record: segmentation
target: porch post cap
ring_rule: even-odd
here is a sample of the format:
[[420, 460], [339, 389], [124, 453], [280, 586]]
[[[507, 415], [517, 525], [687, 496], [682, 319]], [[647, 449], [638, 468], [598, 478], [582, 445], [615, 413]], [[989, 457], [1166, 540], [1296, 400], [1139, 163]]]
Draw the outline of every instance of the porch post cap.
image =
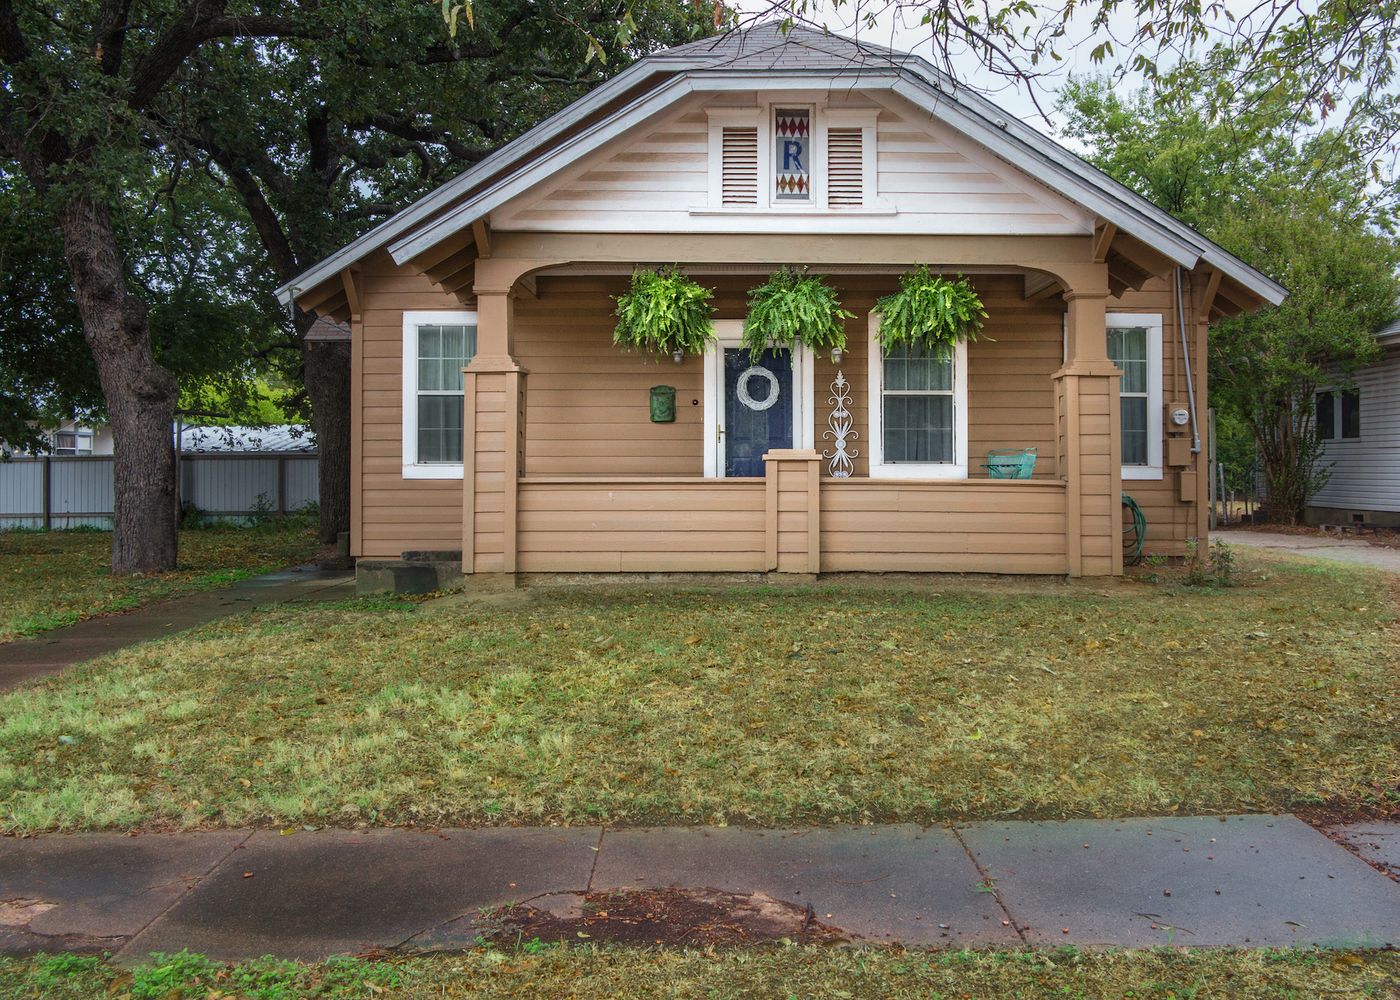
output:
[[762, 461], [821, 461], [821, 454], [813, 449], [774, 449], [766, 452], [762, 457]]
[[509, 356], [490, 356], [478, 355], [461, 369], [463, 373], [482, 374], [515, 372], [522, 374], [528, 374], [528, 370], [520, 366], [516, 360]]
[[1095, 360], [1072, 362], [1060, 368], [1052, 374], [1052, 378], [1057, 379], [1070, 376], [1102, 376], [1111, 377], [1120, 376], [1124, 373], [1111, 361]]

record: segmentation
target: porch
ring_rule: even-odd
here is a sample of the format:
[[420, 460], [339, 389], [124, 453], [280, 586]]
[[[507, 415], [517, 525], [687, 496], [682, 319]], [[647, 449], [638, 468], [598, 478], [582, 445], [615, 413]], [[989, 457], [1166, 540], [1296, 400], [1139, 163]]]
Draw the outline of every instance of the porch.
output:
[[[813, 271], [829, 277], [856, 318], [847, 322], [848, 347], [840, 358], [809, 354], [792, 362], [792, 436], [762, 451], [761, 475], [725, 467], [717, 412], [724, 404], [714, 358], [657, 361], [621, 351], [611, 343], [613, 297], [625, 289], [630, 263], [493, 257], [474, 262], [479, 349], [465, 370], [462, 546], [466, 570], [484, 584], [497, 574], [672, 572], [967, 572], [1098, 575], [1122, 572], [1116, 368], [1106, 358], [1105, 307], [1109, 283], [1103, 263], [1054, 262], [1058, 255], [1091, 256], [1091, 240], [992, 240], [1031, 251], [1031, 259], [998, 264], [976, 259], [941, 269], [970, 276], [988, 308], [985, 336], [958, 356], [957, 441], [941, 466], [871, 462], [888, 439], [874, 426], [881, 403], [870, 312], [876, 298], [894, 289], [906, 263], [813, 263]], [[682, 268], [716, 292], [717, 326], [738, 328], [747, 292], [772, 265], [722, 262], [682, 257]], [[846, 381], [851, 428], [849, 477], [834, 476], [835, 441], [829, 432], [838, 376]], [[982, 466], [988, 450], [1036, 448], [1035, 476], [1028, 480], [989, 479]], [[658, 385], [675, 391], [675, 419], [656, 423], [649, 418], [649, 392]], [[882, 254], [907, 252], [880, 240]], [[986, 250], [986, 239], [961, 246]]]

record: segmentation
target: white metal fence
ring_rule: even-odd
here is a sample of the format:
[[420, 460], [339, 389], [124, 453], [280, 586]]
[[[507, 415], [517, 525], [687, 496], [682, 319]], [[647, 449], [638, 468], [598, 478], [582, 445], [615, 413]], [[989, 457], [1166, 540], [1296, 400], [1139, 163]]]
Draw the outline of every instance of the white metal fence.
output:
[[[283, 513], [295, 511], [318, 499], [318, 465], [315, 453], [216, 453], [180, 455], [180, 498], [211, 517], [228, 518], [260, 512]], [[21, 527], [55, 529], [83, 526], [110, 527], [113, 507], [113, 459], [109, 456], [53, 457], [21, 457], [0, 464], [0, 529]]]

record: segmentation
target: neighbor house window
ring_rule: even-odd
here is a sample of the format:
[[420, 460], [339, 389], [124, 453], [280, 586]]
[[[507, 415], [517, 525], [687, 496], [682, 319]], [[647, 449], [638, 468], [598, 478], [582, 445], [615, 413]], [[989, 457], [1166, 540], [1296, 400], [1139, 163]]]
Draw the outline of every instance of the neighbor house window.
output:
[[476, 314], [464, 312], [409, 312], [404, 314], [403, 466], [405, 478], [446, 478], [462, 475], [464, 397], [462, 368], [475, 356], [477, 339]]
[[871, 437], [871, 476], [893, 478], [941, 478], [967, 475], [966, 348], [961, 344], [949, 357], [941, 357], [922, 348], [903, 346], [883, 351], [878, 338], [878, 315], [870, 316], [869, 416]]
[[1123, 372], [1120, 382], [1120, 440], [1122, 477], [1126, 479], [1159, 479], [1162, 475], [1162, 324], [1160, 314], [1136, 314], [1110, 313], [1107, 317], [1108, 356]]
[[1324, 440], [1355, 439], [1360, 438], [1360, 401], [1358, 392], [1345, 392], [1323, 391], [1316, 394], [1316, 428], [1318, 437]]

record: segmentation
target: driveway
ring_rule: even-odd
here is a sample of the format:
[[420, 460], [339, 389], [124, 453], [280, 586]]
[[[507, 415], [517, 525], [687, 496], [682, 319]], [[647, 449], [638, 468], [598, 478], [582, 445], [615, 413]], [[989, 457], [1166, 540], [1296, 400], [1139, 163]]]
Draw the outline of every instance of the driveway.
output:
[[1341, 537], [1328, 537], [1249, 531], [1216, 530], [1211, 533], [1211, 540], [1233, 545], [1267, 549], [1323, 559], [1371, 566], [1394, 573], [1400, 573], [1400, 550], [1372, 545], [1364, 540]]

